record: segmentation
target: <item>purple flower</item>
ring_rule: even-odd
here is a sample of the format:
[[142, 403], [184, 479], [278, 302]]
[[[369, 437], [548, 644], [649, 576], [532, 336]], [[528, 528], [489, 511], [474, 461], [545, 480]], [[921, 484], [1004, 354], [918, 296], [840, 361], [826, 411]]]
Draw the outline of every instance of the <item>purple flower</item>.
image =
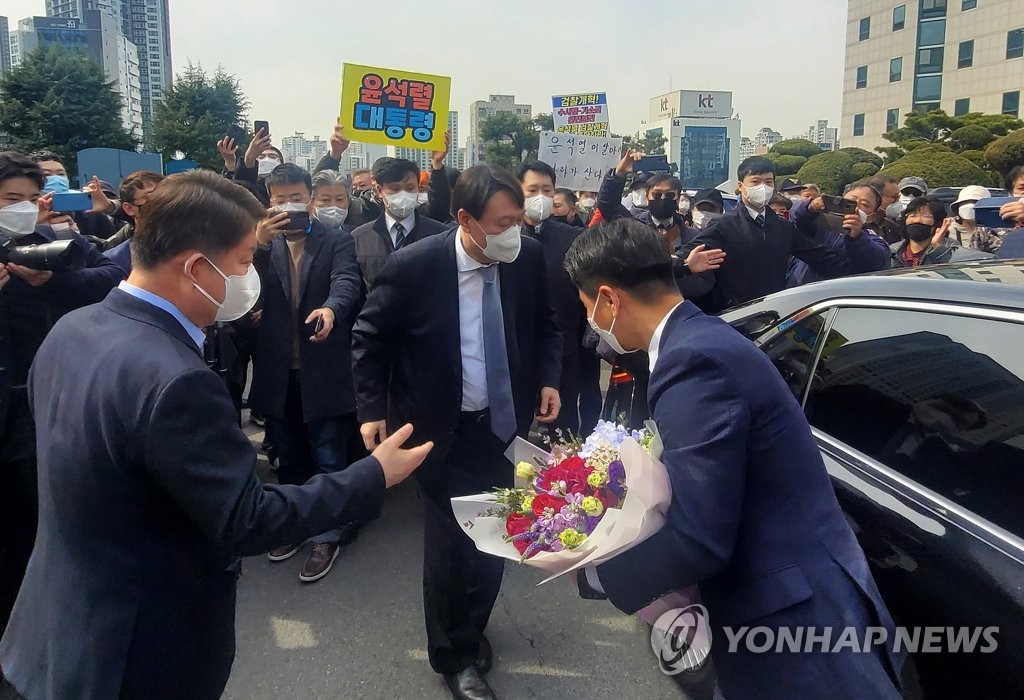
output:
[[625, 477], [625, 469], [623, 463], [619, 460], [615, 460], [609, 464], [609, 482], [608, 487], [611, 492], [621, 499], [624, 495], [626, 490], [624, 485]]

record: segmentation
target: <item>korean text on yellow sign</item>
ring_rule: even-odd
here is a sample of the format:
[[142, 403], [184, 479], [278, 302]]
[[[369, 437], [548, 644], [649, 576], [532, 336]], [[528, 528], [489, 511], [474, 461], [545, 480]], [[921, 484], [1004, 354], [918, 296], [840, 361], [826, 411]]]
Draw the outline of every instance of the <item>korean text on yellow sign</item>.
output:
[[343, 71], [340, 123], [343, 127], [344, 138], [357, 142], [436, 150], [444, 150], [444, 135], [447, 129], [451, 84], [450, 77], [430, 75], [345, 63]]

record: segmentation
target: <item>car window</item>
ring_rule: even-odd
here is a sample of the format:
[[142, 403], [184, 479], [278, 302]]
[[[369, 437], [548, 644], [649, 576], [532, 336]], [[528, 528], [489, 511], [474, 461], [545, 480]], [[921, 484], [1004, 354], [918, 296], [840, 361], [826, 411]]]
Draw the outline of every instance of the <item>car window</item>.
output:
[[793, 318], [785, 321], [776, 329], [776, 335], [762, 345], [762, 349], [767, 353], [798, 401], [802, 401], [810, 368], [813, 364], [818, 341], [826, 324], [828, 311], [793, 322]]
[[1024, 477], [1024, 371], [1024, 324], [912, 311], [843, 308], [834, 317], [805, 406], [810, 424], [964, 507], [1018, 535], [1024, 535], [1024, 511], [1019, 500]]

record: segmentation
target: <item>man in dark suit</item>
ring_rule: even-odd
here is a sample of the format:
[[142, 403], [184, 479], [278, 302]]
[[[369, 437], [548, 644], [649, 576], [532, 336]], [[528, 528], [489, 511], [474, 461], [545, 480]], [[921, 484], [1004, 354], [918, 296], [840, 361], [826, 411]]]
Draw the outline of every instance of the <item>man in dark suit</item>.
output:
[[481, 165], [463, 172], [452, 195], [459, 225], [445, 235], [431, 236], [393, 254], [381, 272], [353, 329], [353, 357], [359, 419], [368, 449], [393, 426], [408, 418], [416, 421], [415, 441], [432, 440], [438, 445], [419, 478], [425, 506], [424, 599], [429, 661], [435, 671], [444, 675], [454, 698], [491, 699], [493, 694], [482, 675], [491, 665], [490, 647], [483, 634], [500, 587], [504, 561], [478, 552], [455, 520], [449, 498], [513, 485], [513, 465], [502, 455], [515, 434], [525, 435], [535, 417], [544, 424], [556, 421], [559, 410], [558, 386], [562, 352], [557, 320], [549, 304], [542, 245], [520, 233], [525, 201], [519, 183], [503, 169]]
[[[33, 269], [12, 263], [0, 264], [0, 315], [0, 447], [0, 474], [3, 480], [0, 489], [0, 635], [4, 629], [19, 589], [35, 538], [37, 503], [36, 480], [36, 439], [26, 386], [28, 373], [39, 347], [58, 319], [71, 310], [100, 301], [125, 275], [82, 236], [66, 231], [60, 237], [72, 239], [82, 260], [81, 269], [57, 272]], [[18, 152], [0, 153], [0, 234], [12, 247], [52, 243], [58, 238], [57, 232], [47, 223], [62, 215], [54, 213], [40, 194], [46, 178], [38, 165]]]
[[253, 196], [219, 175], [197, 170], [168, 177], [150, 196], [132, 242], [133, 273], [101, 303], [67, 314], [42, 343], [29, 382], [38, 435], [40, 510], [38, 540], [7, 630], [0, 644], [0, 694], [14, 689], [28, 700], [136, 698], [220, 698], [234, 657], [234, 611], [238, 558], [309, 537], [345, 522], [377, 517], [386, 487], [403, 480], [425, 457], [430, 444], [406, 452], [397, 448], [413, 431], [406, 425], [367, 459], [335, 474], [319, 475], [303, 487], [262, 485], [254, 472], [255, 450], [237, 424], [228, 391], [201, 359], [202, 328], [246, 314], [259, 294], [259, 279], [251, 265], [256, 246], [255, 227], [265, 211]]
[[581, 382], [580, 356], [582, 352], [593, 352], [582, 348], [581, 341], [586, 322], [584, 311], [575, 288], [564, 269], [565, 254], [582, 229], [554, 220], [552, 215], [555, 193], [556, 172], [547, 164], [538, 161], [522, 164], [516, 174], [521, 184], [525, 200], [523, 235], [539, 240], [543, 250], [550, 302], [558, 318], [562, 339], [562, 366], [559, 392], [561, 407], [558, 419], [550, 425], [550, 429], [563, 429], [579, 435], [580, 429], [579, 397]]
[[353, 231], [356, 247], [356, 255], [366, 288], [372, 290], [376, 279], [391, 254], [405, 246], [431, 235], [448, 230], [448, 226], [424, 215], [418, 206], [419, 180], [419, 167], [411, 161], [393, 158], [381, 158], [373, 166], [374, 188], [385, 209], [375, 221], [361, 225]]
[[679, 256], [685, 256], [698, 246], [704, 245], [706, 249], [722, 249], [728, 257], [720, 269], [713, 272], [713, 287], [707, 311], [718, 312], [756, 298], [784, 289], [791, 256], [805, 262], [822, 277], [830, 278], [853, 273], [849, 261], [851, 250], [856, 255], [858, 246], [869, 250], [872, 244], [866, 237], [846, 237], [842, 246], [835, 248], [823, 246], [795, 228], [793, 224], [777, 216], [767, 205], [774, 193], [775, 167], [772, 161], [760, 156], [752, 156], [740, 164], [737, 174], [742, 200], [734, 209], [714, 219], [703, 227], [698, 235], [682, 249]]
[[[347, 467], [348, 439], [355, 421], [355, 403], [352, 384], [350, 331], [361, 299], [362, 286], [351, 233], [329, 228], [310, 215], [315, 212], [310, 174], [292, 163], [277, 166], [265, 179], [274, 219], [263, 219], [257, 231], [258, 246], [253, 262], [261, 277], [263, 306], [257, 337], [250, 406], [268, 419], [268, 429], [279, 457], [278, 480], [281, 484], [303, 484], [316, 473], [333, 473]], [[314, 582], [328, 575], [343, 543], [350, 541], [356, 534], [356, 523], [340, 528], [334, 528], [313, 538], [313, 549], [298, 575], [301, 581]], [[269, 558], [277, 563], [293, 556], [303, 543], [297, 540], [270, 551]]]
[[722, 627], [782, 629], [833, 627], [837, 636], [846, 627], [854, 628], [862, 646], [869, 627], [885, 626], [891, 644], [897, 633], [857, 542], [839, 506], [819, 452], [800, 407], [767, 357], [720, 319], [705, 315], [681, 297], [673, 280], [671, 260], [651, 230], [626, 220], [602, 225], [577, 241], [567, 256], [567, 267], [597, 330], [609, 343], [627, 350], [648, 349], [651, 370], [649, 402], [664, 445], [663, 462], [671, 481], [673, 495], [664, 528], [644, 542], [578, 577], [581, 589], [601, 589], [615, 606], [630, 615], [670, 591], [698, 583], [712, 632], [712, 657], [725, 698], [898, 698], [899, 661], [885, 648], [822, 654], [773, 652], [754, 654], [742, 642], [733, 650]]

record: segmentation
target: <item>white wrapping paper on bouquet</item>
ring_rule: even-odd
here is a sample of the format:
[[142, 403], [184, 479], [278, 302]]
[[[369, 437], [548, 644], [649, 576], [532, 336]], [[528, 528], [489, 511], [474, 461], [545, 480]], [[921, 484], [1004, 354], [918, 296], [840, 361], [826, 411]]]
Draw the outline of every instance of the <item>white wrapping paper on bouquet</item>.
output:
[[[578, 548], [556, 552], [539, 552], [522, 562], [551, 574], [543, 583], [580, 568], [600, 564], [644, 541], [663, 526], [672, 495], [670, 481], [663, 465], [653, 455], [661, 456], [661, 442], [652, 422], [646, 424], [655, 436], [650, 455], [633, 438], [627, 438], [618, 449], [625, 471], [626, 494], [621, 508], [608, 508], [595, 529]], [[497, 507], [493, 493], [451, 498], [454, 514], [461, 527], [474, 542], [479, 551], [519, 562], [523, 557], [512, 543], [506, 540], [505, 518], [482, 515], [487, 511]], [[546, 462], [551, 457], [548, 453], [518, 437], [505, 454], [514, 465], [522, 461], [536, 463], [535, 458]], [[517, 486], [526, 485], [519, 479]]]

